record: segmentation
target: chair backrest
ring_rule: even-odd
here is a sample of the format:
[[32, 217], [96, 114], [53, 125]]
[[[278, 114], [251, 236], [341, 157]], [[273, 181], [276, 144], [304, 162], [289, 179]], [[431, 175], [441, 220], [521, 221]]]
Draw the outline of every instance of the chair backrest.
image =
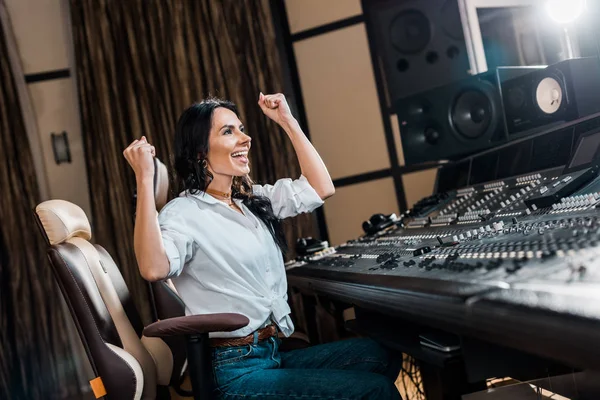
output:
[[[152, 307], [155, 312], [155, 318], [161, 320], [174, 317], [185, 316], [185, 305], [179, 296], [171, 280], [154, 282], [150, 283]], [[171, 378], [170, 384], [176, 388], [181, 384], [180, 380], [186, 366], [186, 343], [184, 337], [169, 337], [164, 339], [169, 346], [173, 355], [173, 372]], [[166, 205], [168, 197], [169, 187], [168, 171], [165, 165], [156, 157], [155, 160], [154, 192], [156, 208], [158, 212]]]
[[108, 399], [156, 399], [157, 385], [168, 385], [172, 373], [173, 357], [168, 346], [161, 339], [142, 337], [143, 327], [140, 316], [134, 306], [127, 287], [117, 266], [105, 249], [90, 242], [92, 236], [89, 222], [81, 207], [63, 200], [50, 200], [39, 204], [35, 210], [41, 230], [49, 245], [48, 254], [53, 271], [76, 325], [93, 370], [97, 377], [101, 378]]

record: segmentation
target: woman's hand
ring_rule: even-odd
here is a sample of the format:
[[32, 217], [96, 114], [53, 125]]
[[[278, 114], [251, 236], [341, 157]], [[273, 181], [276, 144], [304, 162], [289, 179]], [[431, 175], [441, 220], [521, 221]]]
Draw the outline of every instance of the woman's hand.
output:
[[258, 103], [265, 115], [282, 127], [295, 121], [284, 95], [280, 93], [277, 94], [265, 95], [261, 92], [259, 96]]
[[155, 155], [155, 148], [147, 142], [147, 141], [144, 135], [138, 140], [133, 141], [122, 153], [134, 171], [137, 179], [150, 178], [154, 178], [154, 163], [153, 159]]

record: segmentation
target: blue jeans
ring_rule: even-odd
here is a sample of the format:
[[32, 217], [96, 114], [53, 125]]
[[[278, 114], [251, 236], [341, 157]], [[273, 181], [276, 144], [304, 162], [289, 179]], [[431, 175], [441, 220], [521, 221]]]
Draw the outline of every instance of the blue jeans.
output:
[[367, 338], [351, 339], [285, 352], [278, 352], [280, 340], [275, 337], [259, 342], [255, 338], [255, 344], [236, 347], [213, 348], [213, 372], [217, 397], [223, 399], [308, 399], [312, 400], [329, 399], [343, 400], [358, 399], [402, 399], [394, 384], [401, 365], [401, 357], [392, 359], [389, 353], [375, 341]]

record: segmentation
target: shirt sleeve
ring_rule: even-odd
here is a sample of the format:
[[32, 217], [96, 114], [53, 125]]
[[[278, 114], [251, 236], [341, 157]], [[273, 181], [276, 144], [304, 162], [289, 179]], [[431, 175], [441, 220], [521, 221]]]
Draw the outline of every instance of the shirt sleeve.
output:
[[309, 183], [305, 176], [301, 175], [299, 179], [293, 180], [289, 178], [280, 179], [273, 185], [253, 185], [253, 194], [264, 196], [271, 200], [274, 214], [280, 219], [296, 216], [301, 213], [305, 213], [313, 211], [324, 203], [320, 197]]
[[186, 213], [178, 206], [184, 206], [179, 202], [175, 201], [174, 204], [167, 205], [159, 214], [158, 219], [161, 231], [162, 239], [169, 262], [170, 266], [170, 270], [168, 275], [165, 279], [180, 275], [186, 263], [192, 259], [196, 248], [194, 240], [188, 232], [188, 222], [185, 217]]

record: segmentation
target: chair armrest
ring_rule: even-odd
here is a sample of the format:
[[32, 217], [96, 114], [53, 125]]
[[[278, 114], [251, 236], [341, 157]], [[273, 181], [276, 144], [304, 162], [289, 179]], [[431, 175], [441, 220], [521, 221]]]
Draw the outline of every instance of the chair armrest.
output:
[[212, 314], [194, 315], [171, 318], [155, 322], [145, 327], [142, 334], [147, 337], [162, 337], [199, 334], [213, 332], [224, 332], [237, 330], [249, 324], [249, 318], [240, 314], [232, 313], [221, 313], [217, 314]]

